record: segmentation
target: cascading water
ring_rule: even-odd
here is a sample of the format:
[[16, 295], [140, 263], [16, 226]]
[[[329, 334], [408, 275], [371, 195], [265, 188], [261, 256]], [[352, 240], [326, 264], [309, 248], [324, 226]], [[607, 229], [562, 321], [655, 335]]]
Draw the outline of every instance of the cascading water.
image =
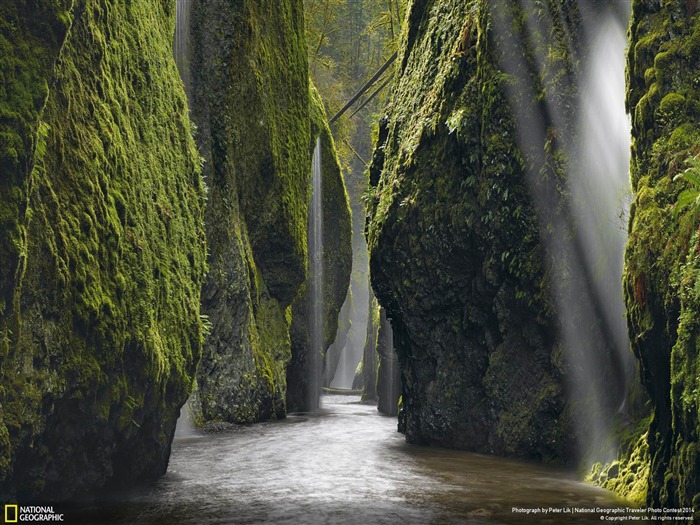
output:
[[319, 136], [314, 150], [312, 162], [312, 189], [311, 204], [309, 212], [308, 253], [309, 261], [310, 299], [309, 303], [310, 341], [307, 363], [308, 378], [307, 403], [309, 410], [317, 409], [319, 405], [320, 385], [322, 369], [322, 358], [324, 350], [323, 317], [323, 223], [322, 190], [321, 141]]
[[[173, 51], [175, 60], [185, 91], [187, 97], [190, 98], [190, 72], [189, 39], [190, 10], [191, 6], [190, 0], [177, 0], [176, 5], [176, 21], [174, 38], [173, 43]], [[181, 412], [176, 425], [176, 436], [181, 437], [194, 435], [195, 431], [191, 415], [191, 409], [189, 400], [181, 408]]]
[[[514, 35], [511, 28], [518, 26], [517, 13], [509, 2], [498, 2], [492, 9], [494, 28], [500, 40], [500, 65], [511, 78], [508, 94], [517, 122], [519, 148], [530, 157], [526, 174], [533, 201], [540, 215], [541, 237], [547, 256], [548, 273], [566, 359], [565, 371], [569, 384], [581, 455], [587, 461], [612, 459], [616, 446], [610, 438], [613, 418], [624, 403], [634, 368], [625, 322], [621, 281], [627, 209], [630, 124], [625, 112], [624, 62], [626, 17], [629, 12], [629, 1], [606, 3], [582, 0], [578, 3], [583, 27], [575, 27], [577, 34], [552, 31], [553, 26], [565, 24], [556, 8], [542, 9], [537, 0], [523, 0], [517, 4], [522, 13], [529, 13], [519, 35]], [[552, 49], [565, 45], [573, 63], [585, 65], [569, 77], [551, 76]], [[558, 148], [569, 160], [566, 178], [568, 192], [563, 192], [556, 177], [544, 175], [549, 169], [547, 157], [550, 147]], [[548, 47], [541, 46], [552, 34], [561, 40]], [[579, 93], [568, 101], [562, 93]], [[539, 104], [529, 105], [522, 101], [537, 101], [546, 93]]]
[[392, 327], [390, 321], [386, 315], [386, 310], [382, 308], [380, 315], [379, 342], [378, 347], [380, 355], [380, 363], [378, 371], [377, 387], [378, 405], [378, 410], [383, 414], [395, 416], [398, 412], [398, 402], [400, 395], [400, 369], [397, 356], [394, 345], [394, 336]]
[[[628, 388], [634, 379], [635, 363], [629, 344], [622, 285], [624, 250], [627, 239], [627, 220], [631, 198], [629, 174], [631, 123], [625, 109], [625, 75], [626, 21], [609, 12], [601, 17], [585, 16], [586, 31], [590, 36], [590, 50], [587, 67], [579, 81], [581, 100], [578, 123], [579, 145], [574, 157], [576, 161], [569, 174], [569, 189], [573, 197], [572, 209], [579, 238], [585, 248], [581, 264], [586, 266], [605, 328], [604, 334], [614, 354], [613, 360], [618, 366], [618, 380], [624, 382], [619, 408], [623, 408]], [[583, 347], [577, 368], [580, 372], [575, 379], [581, 383], [576, 387], [579, 392], [597, 383], [604, 362], [585, 359], [589, 353]], [[608, 441], [609, 428], [600, 428], [596, 433], [598, 439], [592, 441], [592, 452], [598, 450], [599, 459], [609, 459], [615, 453]], [[606, 424], [606, 420], [593, 411], [586, 426]], [[603, 409], [608, 393], [604, 389], [596, 394], [604, 397], [596, 402]]]
[[188, 97], [190, 94], [190, 54], [189, 37], [190, 33], [189, 28], [190, 20], [191, 0], [177, 0], [176, 5], [176, 23], [174, 39], [174, 52], [176, 63]]

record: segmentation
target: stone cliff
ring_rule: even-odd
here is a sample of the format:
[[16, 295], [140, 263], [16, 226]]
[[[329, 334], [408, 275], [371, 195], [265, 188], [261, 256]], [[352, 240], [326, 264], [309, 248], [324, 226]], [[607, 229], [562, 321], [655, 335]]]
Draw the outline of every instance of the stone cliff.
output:
[[200, 294], [205, 268], [204, 193], [199, 156], [192, 138], [186, 99], [171, 52], [175, 15], [172, 3], [107, 1], [98, 3], [78, 0], [50, 2], [5, 2], [0, 8], [2, 89], [0, 93], [0, 201], [2, 249], [0, 275], [0, 500], [63, 500], [79, 494], [155, 478], [165, 473], [178, 411], [189, 395], [201, 347]]
[[697, 219], [697, 203], [679, 209], [676, 200], [682, 190], [698, 188], [700, 184], [673, 179], [690, 167], [689, 159], [700, 154], [700, 89], [697, 80], [700, 69], [700, 18], [696, 2], [667, 2], [662, 4], [636, 0], [633, 5], [628, 62], [628, 111], [632, 115], [633, 135], [631, 174], [634, 196], [629, 224], [630, 233], [625, 259], [624, 283], [632, 348], [640, 361], [643, 380], [654, 410], [648, 436], [648, 446], [651, 459], [648, 500], [650, 505], [669, 507], [694, 507], [696, 520], [700, 514], [700, 457], [698, 408], [700, 387], [698, 349], [700, 345], [700, 241]]
[[301, 3], [296, 0], [252, 2], [246, 1], [197, 0], [191, 6], [192, 118], [198, 127], [196, 138], [205, 159], [204, 175], [209, 187], [206, 216], [209, 251], [209, 271], [202, 295], [202, 308], [212, 326], [197, 373], [197, 390], [192, 404], [199, 423], [214, 421], [245, 423], [284, 417], [286, 388], [285, 371], [290, 355], [290, 306], [306, 276], [306, 223], [310, 173], [309, 85]]
[[[447, 446], [497, 454], [561, 462], [575, 461], [574, 434], [564, 378], [567, 372], [543, 239], [552, 235], [551, 225], [565, 204], [566, 151], [559, 139], [569, 133], [573, 95], [569, 80], [574, 58], [565, 35], [574, 33], [578, 11], [567, 2], [550, 2], [553, 12], [522, 7], [518, 2], [442, 1], [421, 0], [411, 4], [398, 61], [400, 65], [396, 85], [380, 129], [370, 173], [372, 191], [367, 228], [372, 286], [393, 327], [393, 336], [402, 372], [405, 433], [410, 442]], [[527, 134], [519, 124], [522, 114], [533, 120]], [[551, 207], [539, 208], [537, 194], [547, 194]], [[558, 110], [559, 122], [551, 117]]]

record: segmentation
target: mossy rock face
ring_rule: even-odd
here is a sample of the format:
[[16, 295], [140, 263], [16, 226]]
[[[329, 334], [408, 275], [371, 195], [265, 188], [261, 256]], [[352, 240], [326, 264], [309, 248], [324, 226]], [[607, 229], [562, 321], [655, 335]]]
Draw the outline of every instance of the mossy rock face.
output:
[[587, 482], [598, 485], [617, 494], [629, 501], [641, 507], [645, 505], [647, 501], [650, 464], [648, 436], [649, 422], [649, 416], [640, 418], [635, 426], [630, 426], [629, 421], [618, 420], [616, 424], [617, 428], [616, 437], [621, 446], [617, 458], [607, 463], [595, 463], [586, 477]]
[[[34, 2], [6, 3], [0, 10], [2, 60], [13, 62], [7, 69], [3, 63], [2, 118], [2, 272], [3, 304], [0, 310], [0, 419], [0, 500], [62, 500], [108, 487], [121, 487], [164, 474], [179, 410], [189, 394], [201, 350], [200, 293], [205, 270], [204, 193], [199, 158], [191, 133], [185, 96], [172, 55], [173, 5], [154, 1], [129, 3], [114, 1], [43, 2], [38, 12]], [[9, 244], [21, 254], [21, 263], [6, 262], [14, 256]]]
[[[553, 1], [541, 10], [527, 10], [514, 1], [425, 0], [411, 4], [400, 54], [397, 83], [380, 129], [370, 173], [372, 198], [369, 207], [368, 239], [372, 286], [392, 325], [401, 368], [407, 441], [557, 462], [576, 461], [575, 440], [563, 377], [567, 372], [546, 268], [542, 237], [565, 204], [566, 156], [562, 138], [575, 139], [571, 134], [575, 93], [571, 81], [575, 65], [565, 36], [577, 34], [578, 13], [572, 3]], [[532, 93], [520, 89], [518, 74], [534, 79], [540, 53], [546, 57]], [[539, 184], [549, 195], [551, 206], [535, 210], [532, 188]], [[516, 116], [520, 110], [534, 116], [532, 129], [519, 129]], [[506, 74], [498, 65], [524, 63], [523, 70]], [[549, 121], [543, 106], [557, 113], [564, 122]], [[539, 28], [539, 34], [527, 36], [530, 28]], [[495, 25], [507, 29], [496, 35]]]
[[[693, 222], [689, 209], [681, 210], [677, 219], [672, 212], [677, 196], [686, 186], [685, 182], [673, 182], [673, 177], [686, 168], [685, 159], [700, 152], [700, 88], [697, 79], [700, 74], [700, 15], [695, 2], [673, 2], [655, 3], [634, 0], [628, 59], [628, 109], [633, 118], [633, 140], [631, 170], [634, 195], [629, 225], [629, 239], [625, 255], [624, 288], [633, 350], [640, 360], [643, 381], [652, 401], [654, 415], [650, 425], [648, 440], [651, 461], [648, 502], [655, 507], [689, 507], [699, 500], [700, 482], [698, 406], [700, 402], [700, 360], [698, 356], [700, 341], [700, 243], [697, 223]], [[695, 519], [700, 518], [700, 509], [695, 506]]]
[[39, 117], [45, 105], [54, 66], [72, 20], [71, 12], [73, 0], [39, 4], [25, 1], [7, 2], [0, 8], [0, 25], [2, 32], [0, 38], [1, 65], [0, 74], [2, 85], [0, 108], [0, 195], [2, 206], [0, 213], [0, 226], [2, 234], [3, 248], [0, 254], [0, 316], [10, 309], [24, 240], [23, 222], [28, 198], [28, 176], [33, 160]]
[[306, 250], [307, 214], [310, 174], [310, 109], [307, 54], [303, 28], [302, 1], [195, 0], [191, 5], [192, 79], [192, 117], [198, 127], [197, 140], [205, 160], [203, 172], [209, 186], [206, 216], [210, 268], [203, 292], [203, 310], [212, 325], [198, 372], [195, 408], [199, 422], [220, 421], [243, 423], [285, 417], [286, 366], [290, 359], [290, 306], [306, 276]]
[[[338, 316], [347, 294], [352, 267], [351, 214], [348, 197], [322, 100], [316, 89], [311, 87], [311, 141], [307, 151], [310, 159], [316, 145], [316, 138], [320, 137], [321, 143], [323, 251], [323, 348], [324, 354], [336, 338], [338, 330]], [[291, 328], [292, 360], [287, 371], [287, 403], [290, 411], [309, 410], [308, 404], [312, 394], [309, 390], [315, 382], [309, 383], [311, 361], [308, 353], [311, 347], [310, 320], [310, 284], [308, 280], [302, 287], [292, 306], [292, 324]], [[324, 356], [319, 356], [321, 363]]]

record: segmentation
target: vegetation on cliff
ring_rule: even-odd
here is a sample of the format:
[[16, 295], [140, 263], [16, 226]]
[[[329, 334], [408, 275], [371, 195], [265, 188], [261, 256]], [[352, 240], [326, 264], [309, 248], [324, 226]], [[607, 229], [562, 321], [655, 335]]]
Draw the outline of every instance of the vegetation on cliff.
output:
[[0, 493], [3, 500], [40, 498], [58, 500], [109, 486], [121, 486], [162, 475], [166, 469], [176, 418], [190, 390], [203, 339], [199, 308], [206, 253], [203, 225], [204, 189], [200, 173], [200, 159], [192, 139], [185, 96], [172, 55], [173, 6], [153, 1], [137, 2], [44, 2], [38, 12], [30, 2], [4, 3], [0, 11], [3, 30], [2, 151], [2, 290], [0, 354], [0, 418]]
[[193, 404], [200, 422], [219, 421], [242, 423], [285, 417], [286, 366], [290, 359], [290, 306], [306, 276], [306, 225], [311, 164], [308, 151], [310, 140], [308, 68], [301, 2], [297, 0], [236, 1], [200, 0], [192, 6], [192, 117], [198, 127], [197, 140], [205, 159], [204, 174], [210, 188], [206, 214], [210, 270], [203, 291], [203, 309], [212, 327], [197, 374], [198, 390]]
[[[394, 339], [403, 372], [403, 406], [406, 413], [407, 440], [552, 461], [570, 461], [574, 454], [570, 414], [565, 405], [563, 379], [565, 368], [547, 283], [538, 219], [526, 178], [528, 161], [542, 168], [542, 177], [551, 181], [562, 180], [565, 159], [553, 136], [566, 131], [552, 126], [550, 139], [534, 146], [540, 149], [526, 156], [519, 148], [517, 121], [506, 91], [517, 82], [500, 70], [498, 50], [508, 52], [508, 42], [494, 33], [491, 7], [483, 1], [413, 2], [407, 17], [399, 59], [400, 69], [386, 118], [381, 124], [370, 175], [370, 220], [368, 231], [372, 285], [394, 328]], [[550, 43], [558, 54], [547, 57], [552, 78], [565, 78], [572, 62], [560, 40]], [[515, 34], [525, 30], [527, 19], [543, 15], [520, 10], [511, 1], [497, 11], [511, 15]], [[539, 103], [522, 92], [521, 106], [533, 107]], [[529, 46], [518, 46], [526, 61], [533, 59]], [[568, 93], [561, 89], [559, 103], [564, 106]]]
[[676, 206], [678, 195], [689, 187], [688, 182], [673, 179], [688, 167], [685, 160], [700, 153], [700, 89], [696, 82], [700, 67], [696, 58], [700, 55], [700, 16], [695, 2], [660, 4], [634, 0], [628, 59], [628, 110], [632, 116], [633, 138], [631, 173], [634, 195], [629, 224], [629, 240], [625, 257], [624, 283], [632, 348], [640, 361], [643, 381], [652, 401], [654, 413], [649, 429], [648, 444], [651, 461], [648, 500], [650, 504], [668, 507], [694, 506], [696, 518], [700, 513], [700, 458], [698, 406], [700, 402], [700, 383], [698, 351], [700, 343], [700, 238], [692, 207]]
[[[377, 401], [381, 413], [396, 414], [409, 442], [567, 464], [599, 455], [586, 479], [641, 505], [692, 509], [700, 519], [700, 364], [700, 61], [699, 3], [633, 0], [627, 59], [627, 109], [632, 118], [631, 206], [623, 279], [627, 335], [620, 306], [611, 323], [597, 263], [587, 253], [586, 218], [599, 216], [599, 205], [577, 197], [575, 180], [592, 187], [598, 180], [577, 147], [591, 131], [581, 125], [595, 24], [614, 15], [622, 46], [623, 5], [597, 0], [412, 0], [204, 0], [186, 2], [187, 22], [175, 32], [175, 2], [101, 0], [14, 1], [0, 7], [0, 501], [57, 501], [157, 478], [165, 472], [179, 409], [190, 394], [196, 423], [249, 423], [285, 417], [289, 410], [305, 410], [319, 383], [311, 378], [310, 273], [308, 242], [312, 150], [320, 136], [323, 186], [323, 348], [366, 345], [354, 386], [364, 385], [363, 401]], [[331, 128], [327, 120], [396, 49], [399, 57], [352, 119], [348, 113]], [[633, 384], [627, 334], [650, 402]], [[184, 61], [187, 96], [173, 59], [173, 33]], [[333, 356], [325, 377], [329, 384], [340, 355]], [[369, 168], [372, 128], [377, 136]], [[618, 272], [612, 293], [620, 299]], [[389, 98], [385, 116], [376, 116]]]

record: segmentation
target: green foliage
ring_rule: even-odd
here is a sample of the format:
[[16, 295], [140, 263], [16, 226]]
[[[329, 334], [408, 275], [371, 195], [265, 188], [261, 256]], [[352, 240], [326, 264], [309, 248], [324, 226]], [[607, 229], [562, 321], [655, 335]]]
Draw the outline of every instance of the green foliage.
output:
[[[308, 0], [304, 4], [310, 74], [326, 105], [329, 116], [333, 116], [389, 57], [398, 47], [407, 0]], [[365, 212], [359, 205], [359, 196], [366, 185], [365, 164], [371, 153], [370, 131], [377, 119], [376, 115], [385, 105], [389, 89], [385, 90], [352, 119], [348, 117], [375, 89], [371, 90], [333, 126], [340, 162], [345, 172], [353, 211], [363, 217]], [[384, 75], [392, 75], [391, 70]]]
[[[178, 408], [187, 397], [201, 349], [200, 291], [206, 267], [203, 225], [204, 187], [199, 168], [200, 160], [190, 130], [186, 100], [172, 55], [173, 10], [158, 1], [131, 3], [110, 0], [103, 2], [65, 2], [5, 2], [0, 10], [0, 24], [11, 27], [9, 44], [16, 53], [2, 54], [2, 60], [18, 60], [11, 68], [2, 68], [1, 108], [11, 103], [14, 116], [1, 122], [22, 138], [25, 150], [6, 178], [4, 159], [0, 196], [4, 238], [17, 240], [22, 264], [11, 269], [11, 316], [2, 320], [3, 355], [0, 364], [2, 419], [11, 440], [13, 480], [0, 480], [0, 495], [21, 489], [26, 496], [62, 499], [112, 482], [116, 484], [157, 476], [164, 466]], [[4, 229], [7, 218], [19, 225], [19, 236]], [[73, 483], [60, 483], [46, 472], [59, 472]], [[29, 99], [17, 104], [18, 95]]]
[[[700, 187], [698, 148], [700, 141], [700, 88], [697, 83], [698, 67], [697, 57], [700, 50], [700, 17], [690, 5], [667, 3], [653, 5], [641, 0], [634, 0], [628, 57], [628, 89], [627, 106], [632, 117], [633, 136], [631, 170], [634, 199], [631, 209], [623, 281], [632, 349], [640, 359], [643, 381], [650, 396], [654, 412], [649, 431], [650, 466], [648, 504], [678, 507], [691, 506], [700, 492], [697, 448], [700, 375], [698, 353], [700, 346], [700, 288], [697, 284], [700, 259], [697, 222]], [[700, 508], [695, 508], [695, 518], [700, 517]]]
[[677, 218], [681, 210], [690, 205], [691, 221], [693, 225], [696, 223], [698, 215], [700, 212], [700, 160], [697, 156], [688, 158], [686, 162], [689, 166], [686, 170], [674, 177], [674, 181], [684, 180], [691, 186], [685, 189], [679, 194], [673, 210], [674, 218]]
[[200, 320], [202, 328], [202, 342], [205, 342], [207, 337], [211, 334], [213, 327], [208, 315], [200, 314]]
[[197, 376], [198, 389], [195, 403], [198, 423], [221, 421], [245, 423], [285, 417], [286, 366], [290, 359], [290, 305], [306, 278], [307, 203], [311, 168], [309, 150], [310, 141], [308, 64], [301, 0], [263, 0], [254, 2], [204, 2], [193, 9], [192, 115], [199, 128], [197, 139], [205, 157], [204, 174], [210, 185], [206, 214], [210, 269], [204, 289], [203, 309], [211, 324]]

